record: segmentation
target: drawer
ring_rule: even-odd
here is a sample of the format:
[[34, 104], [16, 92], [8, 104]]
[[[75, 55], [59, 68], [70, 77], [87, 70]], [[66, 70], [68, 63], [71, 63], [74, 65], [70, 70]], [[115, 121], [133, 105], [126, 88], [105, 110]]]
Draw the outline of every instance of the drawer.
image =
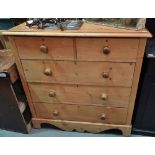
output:
[[49, 37], [51, 38], [45, 37], [15, 37], [15, 42], [17, 46], [19, 54], [19, 57], [22, 59], [61, 59], [74, 59], [73, 42], [72, 38], [58, 37]]
[[132, 61], [134, 62], [136, 61], [137, 51], [138, 51], [139, 39], [129, 38], [77, 38], [76, 41], [77, 55], [77, 59], [82, 60], [92, 60], [115, 61], [128, 62]]
[[87, 106], [81, 105], [57, 104], [39, 103], [34, 103], [35, 111], [36, 109], [36, 114], [38, 118], [50, 119], [59, 120], [77, 121], [86, 122], [100, 123], [119, 124], [125, 124], [126, 120], [127, 113], [127, 109], [125, 108], [115, 108], [107, 107], [107, 108], [99, 106]]
[[75, 85], [68, 85], [42, 84], [29, 84], [29, 88], [33, 102], [37, 102], [56, 103], [68, 103], [72, 104], [91, 105], [101, 105], [106, 106], [123, 107], [127, 107], [129, 102], [129, 98], [131, 89], [130, 88], [112, 87], [87, 86]]
[[96, 62], [79, 62], [75, 63], [72, 61], [41, 61], [23, 60], [22, 63], [26, 77], [27, 81], [30, 82], [38, 82], [59, 83], [66, 83], [66, 82], [75, 84], [79, 83], [86, 84], [92, 84], [110, 86], [123, 86], [130, 87], [132, 83], [132, 81], [135, 63], [116, 63]]

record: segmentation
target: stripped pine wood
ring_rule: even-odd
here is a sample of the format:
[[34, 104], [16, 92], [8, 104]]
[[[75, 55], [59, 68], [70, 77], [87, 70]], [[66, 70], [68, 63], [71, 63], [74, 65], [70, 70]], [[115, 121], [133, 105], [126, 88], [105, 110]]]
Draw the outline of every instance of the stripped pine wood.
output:
[[63, 31], [57, 30], [51, 30], [47, 29], [41, 30], [26, 27], [24, 23], [20, 25], [2, 33], [6, 40], [9, 39], [10, 44], [16, 58], [16, 62], [19, 72], [33, 117], [32, 121], [34, 128], [41, 128], [41, 124], [46, 123], [53, 125], [64, 130], [70, 131], [75, 130], [81, 132], [86, 131], [96, 133], [111, 129], [116, 129], [121, 130], [124, 136], [130, 136], [132, 127], [131, 123], [141, 68], [146, 41], [151, 35], [146, 29], [135, 31], [102, 26], [86, 23], [78, 30], [67, 30]]

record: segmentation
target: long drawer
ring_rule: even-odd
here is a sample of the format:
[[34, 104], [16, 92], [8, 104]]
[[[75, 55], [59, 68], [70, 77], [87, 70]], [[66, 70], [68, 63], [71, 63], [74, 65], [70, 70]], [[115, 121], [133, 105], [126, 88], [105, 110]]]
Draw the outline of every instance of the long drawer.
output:
[[127, 109], [125, 108], [114, 108], [108, 107], [108, 108], [97, 106], [91, 106], [75, 105], [57, 104], [39, 103], [34, 103], [34, 105], [37, 117], [40, 118], [50, 119], [59, 120], [79, 121], [86, 122], [102, 123], [117, 124], [125, 124], [126, 120], [127, 113]]
[[15, 37], [15, 42], [17, 46], [19, 54], [19, 57], [22, 59], [61, 59], [59, 60], [68, 59], [74, 59], [73, 40], [72, 38], [58, 37]]
[[41, 61], [23, 60], [22, 63], [26, 78], [28, 82], [38, 82], [59, 83], [71, 83], [75, 84], [79, 83], [90, 84], [97, 84], [107, 86], [120, 86], [131, 87], [135, 64], [133, 63], [116, 63], [96, 62], [83, 62], [65, 61]]
[[115, 61], [126, 62], [135, 61], [136, 59], [138, 48], [139, 43], [139, 39], [135, 38], [78, 38], [76, 39], [77, 55], [77, 59], [82, 60], [98, 60], [111, 61]]
[[29, 90], [30, 90], [33, 102], [38, 102], [53, 103], [57, 104], [58, 103], [65, 103], [87, 105], [99, 105], [106, 106], [123, 107], [127, 107], [129, 102], [129, 98], [131, 89], [129, 88], [109, 87], [89, 86], [73, 85], [69, 85], [43, 84], [29, 84]]

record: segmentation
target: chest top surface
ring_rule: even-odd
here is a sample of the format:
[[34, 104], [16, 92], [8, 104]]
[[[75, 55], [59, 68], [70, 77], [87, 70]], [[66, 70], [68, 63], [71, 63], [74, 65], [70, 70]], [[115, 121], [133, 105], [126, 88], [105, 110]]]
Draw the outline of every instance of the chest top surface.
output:
[[140, 37], [144, 38], [151, 37], [151, 36], [150, 32], [146, 29], [138, 30], [130, 30], [115, 28], [107, 26], [97, 25], [88, 23], [84, 23], [80, 29], [76, 30], [66, 30], [62, 31], [57, 29], [41, 29], [31, 28], [27, 27], [25, 23], [23, 23], [13, 28], [6, 31], [2, 32], [2, 35], [13, 36], [55, 36], [74, 37]]

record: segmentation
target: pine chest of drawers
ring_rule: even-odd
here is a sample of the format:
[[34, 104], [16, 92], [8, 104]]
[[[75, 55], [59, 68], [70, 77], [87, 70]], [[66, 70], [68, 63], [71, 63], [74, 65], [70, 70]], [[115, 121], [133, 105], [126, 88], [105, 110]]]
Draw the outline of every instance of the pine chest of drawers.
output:
[[139, 78], [146, 40], [149, 37], [151, 37], [150, 33], [146, 30], [137, 31], [118, 29], [90, 24], [85, 24], [78, 30], [68, 30], [64, 31], [56, 30], [37, 30], [32, 28], [30, 29], [23, 24], [20, 25], [3, 33], [8, 39], [14, 52], [16, 58], [16, 62], [29, 103], [33, 117], [33, 124], [35, 128], [40, 128], [42, 123], [48, 123], [65, 130], [73, 131], [72, 130], [93, 132], [95, 133], [110, 129], [120, 129], [125, 136], [130, 135], [131, 129], [131, 122], [132, 116]]

